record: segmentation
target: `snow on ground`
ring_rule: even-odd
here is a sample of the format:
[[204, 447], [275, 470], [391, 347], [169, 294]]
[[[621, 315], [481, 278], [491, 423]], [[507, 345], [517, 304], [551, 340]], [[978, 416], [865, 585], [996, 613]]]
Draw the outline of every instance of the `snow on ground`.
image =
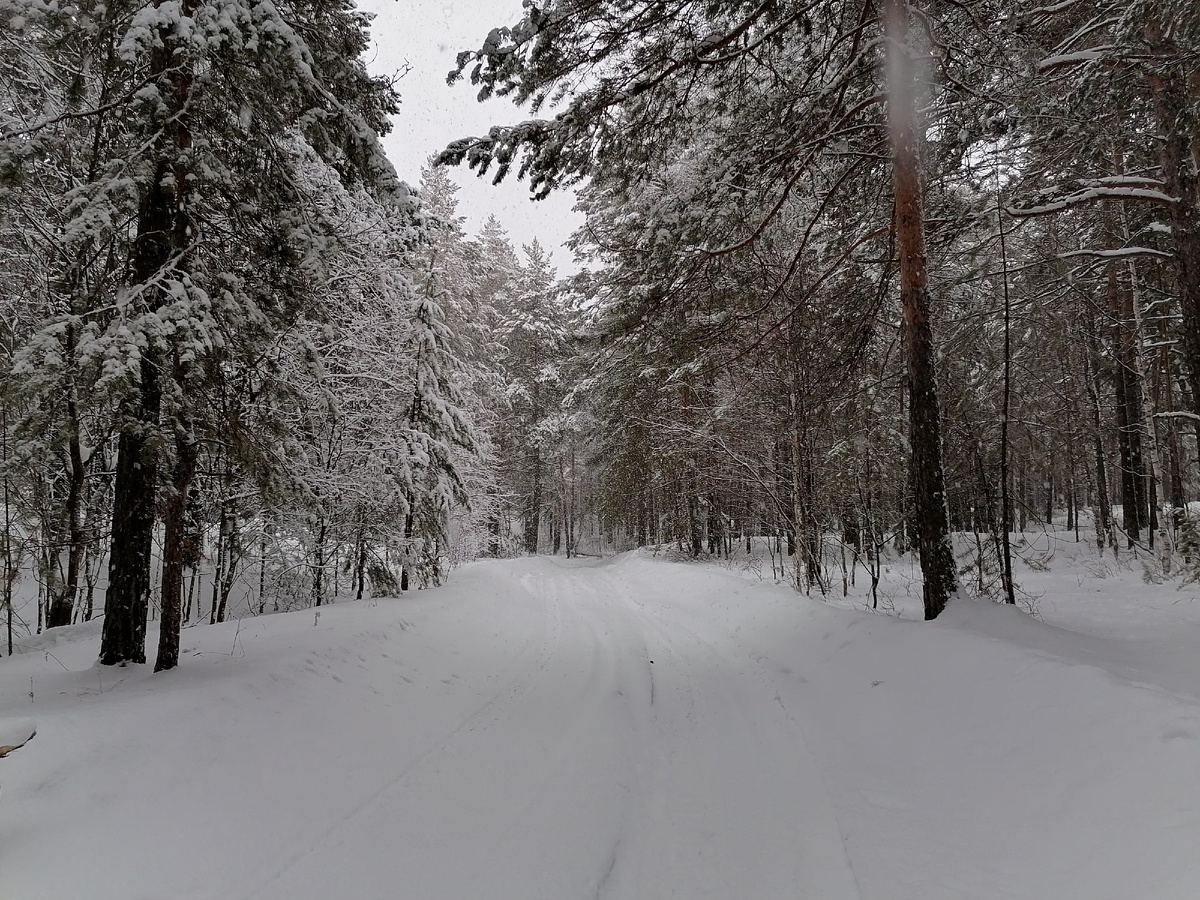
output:
[[0, 761], [0, 897], [108, 900], [301, 900], [336, 897], [429, 900], [563, 900], [601, 898], [876, 898], [884, 900], [947, 898], [1195, 898], [1200, 886], [1200, 608], [1195, 589], [1144, 583], [1138, 564], [1095, 569], [1094, 550], [1062, 546], [1048, 571], [1018, 570], [1043, 620], [1013, 609], [960, 599], [935, 623], [916, 622], [899, 566], [884, 584], [893, 617], [809, 599], [737, 570], [628, 555], [602, 561], [531, 559], [471, 564], [440, 590], [187, 629], [181, 668], [168, 673], [97, 667], [98, 622], [25, 642], [25, 653], [0, 661], [0, 737], [37, 728], [32, 742]]

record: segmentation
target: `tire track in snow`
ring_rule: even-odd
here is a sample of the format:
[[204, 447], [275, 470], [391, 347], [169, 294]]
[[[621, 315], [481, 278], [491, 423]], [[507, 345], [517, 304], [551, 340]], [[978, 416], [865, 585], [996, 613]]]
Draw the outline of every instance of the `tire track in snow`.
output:
[[[809, 897], [836, 900], [858, 896], [818, 771], [769, 676], [732, 637], [698, 619], [680, 596], [685, 587], [646, 576], [631, 581], [621, 567], [521, 560], [506, 571], [540, 609], [538, 634], [520, 652], [509, 679], [457, 725], [407, 762], [373, 791], [306, 833], [293, 852], [269, 865], [244, 895], [245, 900], [308, 896], [487, 898], [494, 900], [603, 900], [753, 897], [757, 900]], [[395, 833], [397, 853], [391, 861], [365, 856], [370, 835]], [[391, 868], [404, 886], [388, 889], [379, 882]]]
[[[708, 801], [692, 814], [712, 823], [716, 834], [737, 841], [724, 826], [724, 814], [738, 817], [738, 831], [760, 832], [760, 840], [768, 842], [779, 834], [787, 834], [796, 845], [793, 857], [801, 857], [803, 865], [783, 866], [772, 886], [760, 882], [754, 897], [790, 897], [804, 885], [814, 890], [803, 894], [825, 898], [858, 898], [860, 891], [846, 850], [844, 834], [834, 812], [820, 769], [805, 740], [800, 723], [786, 707], [779, 691], [760, 662], [732, 635], [719, 634], [706, 637], [687, 625], [673, 604], [657, 604], [654, 597], [669, 592], [660, 580], [633, 584], [617, 566], [605, 574], [613, 595], [621, 597], [642, 625], [647, 644], [658, 642], [662, 649], [653, 651], [667, 666], [654, 665], [659, 676], [676, 671], [683, 676], [688, 707], [670, 729], [691, 727], [698, 752], [709, 753], [692, 785], [703, 789], [705, 775], [713, 786]], [[724, 872], [750, 861], [758, 879], [765, 877], [762, 866], [788, 858], [785, 847], [763, 859], [751, 841], [741, 840], [731, 857], [729, 844], [714, 847], [718, 857], [725, 854], [706, 885], [710, 896], [738, 896], [745, 887], [734, 883], [712, 892]], [[645, 821], [650, 832], [670, 825], [660, 810], [647, 809]], [[634, 883], [632, 895], [674, 896]], [[665, 795], [660, 801], [695, 808], [694, 799]], [[657, 710], [654, 718], [663, 726], [672, 721], [671, 711]], [[712, 837], [698, 831], [693, 836], [702, 843], [713, 843]], [[667, 891], [681, 874], [669, 874], [663, 889]], [[746, 768], [740, 776], [730, 768], [739, 762]], [[645, 860], [653, 872], [658, 860]], [[677, 896], [703, 896], [683, 890]], [[678, 754], [679, 734], [672, 742]]]
[[544, 563], [555, 568], [544, 576], [544, 586], [558, 595], [572, 597], [572, 606], [594, 641], [611, 661], [611, 677], [617, 694], [622, 698], [618, 714], [625, 727], [622, 752], [621, 801], [613, 817], [610, 849], [599, 868], [592, 900], [601, 900], [605, 896], [618, 861], [625, 836], [636, 814], [637, 800], [644, 792], [645, 774], [641, 748], [650, 730], [648, 708], [654, 705], [653, 670], [643, 635], [623, 618], [615, 620], [611, 615], [611, 599], [596, 584], [605, 585], [594, 578], [581, 577], [579, 566], [565, 565], [547, 558]]

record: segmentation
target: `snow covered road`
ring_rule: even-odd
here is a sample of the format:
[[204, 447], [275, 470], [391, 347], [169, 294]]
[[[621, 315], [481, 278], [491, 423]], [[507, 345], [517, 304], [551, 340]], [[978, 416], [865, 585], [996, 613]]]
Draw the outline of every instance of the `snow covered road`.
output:
[[[732, 637], [668, 601], [679, 598], [655, 568], [645, 577], [611, 564], [535, 559], [467, 567], [448, 591], [243, 622], [235, 637], [227, 627], [189, 630], [185, 640], [202, 640], [177, 671], [164, 676], [89, 667], [80, 672], [52, 671], [36, 654], [12, 660], [41, 662], [33, 678], [41, 734], [20, 761], [50, 771], [1, 806], [6, 858], [13, 897], [330, 898], [612, 898], [858, 897], [836, 819], [800, 730], [764, 671]], [[85, 626], [46, 650], [86, 667], [94, 636]], [[33, 840], [38, 822], [73, 845], [70, 867], [54, 865], [54, 843]]]
[[410, 896], [457, 898], [728, 897], [857, 897], [836, 821], [800, 731], [761, 672], [726, 635], [699, 633], [675, 608], [654, 599], [654, 582], [631, 583], [608, 574], [612, 567], [532, 559], [515, 564], [487, 576], [507, 608], [521, 607], [521, 617], [496, 620], [498, 644], [513, 651], [503, 678], [472, 678], [470, 712], [442, 739], [414, 758], [397, 761], [393, 775], [379, 791], [327, 817], [317, 837], [265, 872], [245, 898]]
[[413, 595], [187, 629], [182, 667], [164, 675], [95, 666], [96, 623], [27, 642], [26, 653], [0, 661], [0, 725], [38, 725], [36, 739], [0, 764], [0, 898], [105, 900], [560, 900], [688, 898], [930, 900], [934, 898], [1192, 898], [1200, 881], [1200, 690], [1177, 651], [1158, 680], [1153, 657], [1141, 655], [1135, 682], [1088, 659], [1106, 645], [1029, 619], [1015, 610], [962, 601], [931, 625], [839, 609], [708, 566], [680, 565], [633, 555], [600, 562], [542, 558], [478, 563], [457, 571], [447, 587]]

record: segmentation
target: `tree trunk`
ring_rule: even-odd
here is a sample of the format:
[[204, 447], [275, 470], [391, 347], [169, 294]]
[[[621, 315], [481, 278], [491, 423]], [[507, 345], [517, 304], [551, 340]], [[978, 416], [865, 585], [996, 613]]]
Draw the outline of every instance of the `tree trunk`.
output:
[[1045, 499], [1044, 514], [1045, 524], [1049, 526], [1053, 525], [1053, 511], [1054, 489], [1053, 471], [1048, 469], [1044, 482], [1044, 501]]
[[688, 505], [691, 554], [692, 558], [699, 558], [703, 553], [704, 545], [703, 536], [703, 521], [701, 507], [701, 499], [697, 493], [697, 480], [693, 474], [688, 480]]
[[[239, 517], [236, 498], [229, 503], [227, 518], [227, 531], [225, 543], [225, 563], [223, 569], [223, 577], [219, 582], [219, 594], [218, 603], [215, 613], [215, 621], [219, 623], [226, 621], [227, 602], [237, 575], [237, 564], [241, 557], [240, 529], [238, 523]], [[227, 478], [232, 476], [227, 470]]]
[[176, 667], [179, 659], [183, 584], [188, 552], [188, 521], [187, 510], [191, 484], [196, 470], [197, 450], [189, 418], [183, 415], [176, 426], [176, 457], [172, 473], [172, 489], [166, 500], [164, 511], [164, 534], [162, 572], [162, 606], [158, 650], [154, 671], [161, 671]]
[[258, 612], [261, 616], [265, 610], [265, 596], [268, 538], [268, 526], [264, 520], [260, 537], [258, 599]]
[[214, 558], [214, 568], [210, 609], [209, 624], [216, 624], [216, 612], [219, 601], [220, 586], [224, 577], [223, 567], [225, 562], [225, 544], [227, 537], [227, 512], [225, 500], [223, 496], [219, 503], [218, 522], [218, 532]]
[[542, 496], [542, 458], [539, 447], [534, 446], [531, 451], [532, 484], [525, 511], [524, 542], [524, 549], [528, 554], [535, 555], [538, 551]]
[[1111, 529], [1111, 513], [1103, 438], [1099, 381], [1100, 354], [1093, 315], [1088, 311], [1085, 323], [1085, 340], [1087, 344], [1083, 358], [1084, 366], [1084, 378], [1088, 391], [1088, 401], [1091, 423], [1093, 450], [1096, 471], [1095, 478], [1096, 495], [1094, 509], [1094, 522], [1098, 549], [1102, 554]]
[[496, 486], [489, 484], [486, 490], [490, 502], [489, 504], [490, 514], [487, 520], [487, 556], [494, 558], [499, 558], [501, 549], [501, 540], [500, 503]]
[[648, 488], [643, 488], [640, 494], [637, 513], [636, 534], [636, 542], [638, 547], [642, 547], [646, 546], [648, 542], [650, 508], [649, 493]]
[[795, 523], [796, 553], [794, 559], [796, 589], [808, 591], [815, 585], [824, 593], [825, 587], [820, 575], [820, 537], [816, 525], [816, 519], [812, 506], [814, 484], [810, 451], [804, 434], [803, 413], [799, 400], [798, 364], [793, 362], [791, 401], [792, 477], [793, 496], [794, 500], [792, 514]]
[[[101, 664], [145, 663], [145, 633], [151, 583], [150, 574], [156, 494], [157, 460], [152, 435], [157, 430], [161, 404], [160, 363], [162, 356], [152, 340], [141, 350], [139, 390], [123, 404], [114, 490], [111, 548], [100, 656]], [[185, 106], [192, 85], [187, 62], [174, 58], [179, 42], [164, 31], [161, 44], [151, 55], [149, 77], [162, 83], [167, 116], [150, 152], [158, 157], [153, 177], [140, 201], [136, 234], [131, 256], [131, 280], [149, 292], [151, 309], [157, 309], [165, 300], [164, 293], [151, 284], [187, 245], [189, 224], [184, 201], [188, 181], [179, 167], [179, 154], [191, 145]], [[190, 15], [191, 3], [184, 1], [182, 12]]]
[[365, 579], [365, 571], [367, 559], [367, 553], [366, 530], [364, 525], [360, 525], [356, 538], [356, 565], [354, 579], [356, 583], [356, 600], [361, 601], [364, 595]]
[[91, 566], [91, 558], [94, 552], [90, 543], [85, 551], [84, 566], [85, 580], [87, 588], [84, 604], [83, 621], [87, 622], [91, 620], [94, 614], [94, 599], [96, 583], [99, 575], [98, 568], [94, 571]]
[[[72, 376], [66, 390], [68, 426], [70, 430], [68, 441], [69, 471], [69, 484], [65, 510], [68, 524], [68, 560], [66, 578], [62, 590], [54, 594], [47, 612], [46, 626], [52, 628], [70, 624], [77, 594], [80, 576], [80, 566], [85, 547], [86, 532], [82, 525], [81, 507], [84, 501], [85, 470], [80, 439], [76, 387]], [[75, 356], [75, 327], [72, 322], [67, 329], [66, 346], [67, 358], [73, 360]]]
[[718, 494], [712, 494], [708, 495], [707, 518], [708, 546], [708, 554], [721, 558], [724, 548], [723, 511]]
[[[1151, 373], [1152, 360], [1148, 360], [1147, 344], [1136, 263], [1132, 259], [1127, 262], [1130, 304], [1135, 336], [1135, 349], [1134, 356], [1136, 381], [1139, 386], [1139, 394], [1135, 399], [1139, 414], [1139, 423], [1144, 425], [1146, 441], [1148, 448], [1141, 487], [1150, 548], [1155, 548], [1156, 533], [1160, 525], [1158, 513], [1158, 491], [1163, 479], [1163, 456], [1156, 425]], [[1122, 214], [1122, 228], [1125, 243], [1129, 244], [1130, 236], [1126, 218]], [[1164, 566], [1169, 568], [1169, 559], [1165, 556], [1167, 548], [1162, 546]]]
[[[1170, 500], [1172, 508], [1172, 532], [1176, 532], [1183, 522], [1186, 499], [1184, 489], [1183, 468], [1186, 463], [1183, 451], [1183, 443], [1174, 418], [1169, 418], [1166, 423], [1169, 470]], [[1161, 385], [1165, 396], [1159, 406], [1168, 410], [1175, 410], [1174, 382], [1171, 372], [1169, 349], [1165, 346], [1160, 348]]]
[[[164, 512], [164, 534], [161, 597], [160, 636], [154, 671], [173, 669], [178, 663], [179, 655], [184, 572], [193, 555], [193, 547], [189, 537], [189, 501], [198, 455], [190, 409], [190, 363], [183, 362], [178, 346], [174, 349], [171, 370], [177, 407], [173, 412], [176, 456], [172, 473], [172, 493], [168, 498]], [[175, 163], [174, 168], [175, 195], [171, 250], [176, 259], [174, 265], [181, 271], [186, 264], [185, 254], [190, 238], [189, 173], [185, 167], [184, 155], [192, 143], [187, 103], [192, 84], [188, 63], [179, 63], [170, 78], [173, 94]], [[188, 12], [189, 2], [184, 2], [184, 14]]]
[[2, 403], [2, 411], [0, 421], [0, 441], [2, 441], [3, 485], [4, 519], [4, 552], [3, 601], [5, 610], [7, 631], [7, 651], [9, 656], [13, 656], [13, 621], [12, 588], [17, 572], [12, 553], [12, 508], [10, 502], [9, 450], [8, 441], [8, 404], [6, 400]]
[[[1000, 524], [997, 530], [994, 520], [994, 508], [989, 497], [987, 504], [990, 530], [999, 543], [1002, 584], [1005, 602], [1010, 605], [1015, 605], [1015, 590], [1012, 570], [1011, 529], [1013, 514], [1010, 492], [1009, 474], [1012, 378], [1012, 316], [1005, 232], [999, 192], [997, 187], [997, 219], [1002, 255], [1003, 335], [1003, 367], [1000, 448]], [[990, 493], [984, 477], [985, 492]], [[980, 575], [982, 580], [982, 558], [980, 564]]]
[[[1112, 328], [1112, 341], [1115, 364], [1113, 373], [1116, 403], [1118, 442], [1121, 476], [1122, 524], [1131, 547], [1141, 540], [1141, 532], [1145, 525], [1144, 502], [1143, 453], [1141, 436], [1140, 389], [1136, 366], [1131, 294], [1120, 287], [1116, 263], [1110, 262], [1107, 268], [1107, 287]], [[1115, 249], [1115, 239], [1109, 239], [1109, 249]]]
[[[1161, 139], [1160, 157], [1165, 191], [1178, 200], [1168, 205], [1183, 324], [1182, 350], [1190, 378], [1192, 411], [1200, 417], [1200, 198], [1197, 173], [1189, 144], [1196, 132], [1195, 115], [1189, 102], [1187, 73], [1182, 67], [1168, 66], [1166, 70], [1150, 75], [1149, 80], [1155, 103], [1155, 111]], [[1154, 55], [1166, 59], [1179, 58], [1180, 50], [1172, 39], [1165, 36], [1160, 23], [1153, 19], [1147, 30], [1147, 41]], [[1200, 421], [1197, 421], [1197, 434], [1200, 441]]]
[[788, 557], [795, 556], [796, 550], [795, 507], [796, 503], [795, 480], [792, 471], [794, 435], [789, 433], [787, 439], [780, 438], [776, 440], [774, 447], [774, 477], [775, 491], [783, 506], [776, 510], [784, 529], [786, 538], [786, 552]]
[[405, 593], [409, 588], [410, 580], [410, 571], [412, 563], [412, 554], [411, 543], [414, 531], [414, 516], [411, 510], [411, 497], [410, 500], [410, 511], [406, 514], [404, 534], [405, 545], [402, 563], [400, 590]]
[[198, 580], [198, 567], [193, 564], [190, 568], [190, 575], [186, 603], [183, 616], [183, 623], [185, 624], [191, 620], [196, 593], [196, 589]]
[[314, 561], [312, 590], [313, 594], [313, 605], [318, 608], [322, 605], [324, 597], [324, 576], [326, 564], [325, 546], [327, 526], [325, 516], [321, 515], [317, 526], [314, 545]]
[[1029, 495], [1028, 486], [1028, 476], [1026, 459], [1022, 458], [1017, 469], [1016, 477], [1017, 529], [1018, 533], [1023, 534], [1028, 530]]
[[925, 245], [915, 98], [916, 82], [909, 38], [908, 12], [904, 0], [886, 0], [889, 80], [889, 120], [893, 154], [894, 224], [900, 271], [900, 294], [908, 360], [911, 460], [920, 561], [924, 581], [923, 594], [926, 620], [937, 618], [957, 588], [955, 565], [951, 542], [942, 461], [939, 405], [937, 391]]
[[151, 561], [156, 491], [157, 459], [147, 433], [156, 426], [160, 402], [156, 357], [147, 350], [140, 364], [141, 383], [137, 398], [125, 404], [124, 420], [118, 443], [118, 455], [114, 486], [109, 572], [101, 641], [100, 662], [105, 665], [145, 662], [145, 634], [151, 584]]

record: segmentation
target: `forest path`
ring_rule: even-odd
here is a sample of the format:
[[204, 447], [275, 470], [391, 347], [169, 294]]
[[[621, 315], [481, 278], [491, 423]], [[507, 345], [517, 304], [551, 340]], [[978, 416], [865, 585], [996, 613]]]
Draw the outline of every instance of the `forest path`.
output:
[[[1009, 900], [1020, 898], [1195, 900], [1200, 867], [1200, 658], [1183, 601], [1144, 611], [1136, 638], [1049, 626], [1011, 607], [959, 600], [933, 623], [840, 608], [715, 564], [671, 563], [642, 552], [601, 561], [536, 558], [471, 563], [433, 590], [185, 629], [181, 666], [167, 673], [96, 665], [100, 622], [52, 630], [0, 661], [0, 744], [37, 729], [36, 740], [0, 761], [0, 896], [34, 900], [638, 900], [713, 898], [720, 900]], [[1098, 584], [1067, 591], [1068, 570], [1045, 602], [1090, 624]]]
[[[771, 681], [770, 668], [723, 630], [699, 617], [678, 586], [608, 564], [531, 558], [491, 569], [490, 577], [509, 582], [495, 614], [495, 639], [511, 653], [506, 676], [492, 682], [477, 672], [469, 712], [442, 738], [412, 758], [399, 757], [377, 791], [329, 814], [287, 858], [265, 868], [246, 896], [263, 899], [314, 896], [584, 900], [595, 898], [857, 898], [836, 820], [802, 733]], [[516, 622], [533, 623], [531, 639], [504, 629], [505, 609], [521, 607]], [[389, 853], [376, 852], [384, 836], [390, 836]]]

